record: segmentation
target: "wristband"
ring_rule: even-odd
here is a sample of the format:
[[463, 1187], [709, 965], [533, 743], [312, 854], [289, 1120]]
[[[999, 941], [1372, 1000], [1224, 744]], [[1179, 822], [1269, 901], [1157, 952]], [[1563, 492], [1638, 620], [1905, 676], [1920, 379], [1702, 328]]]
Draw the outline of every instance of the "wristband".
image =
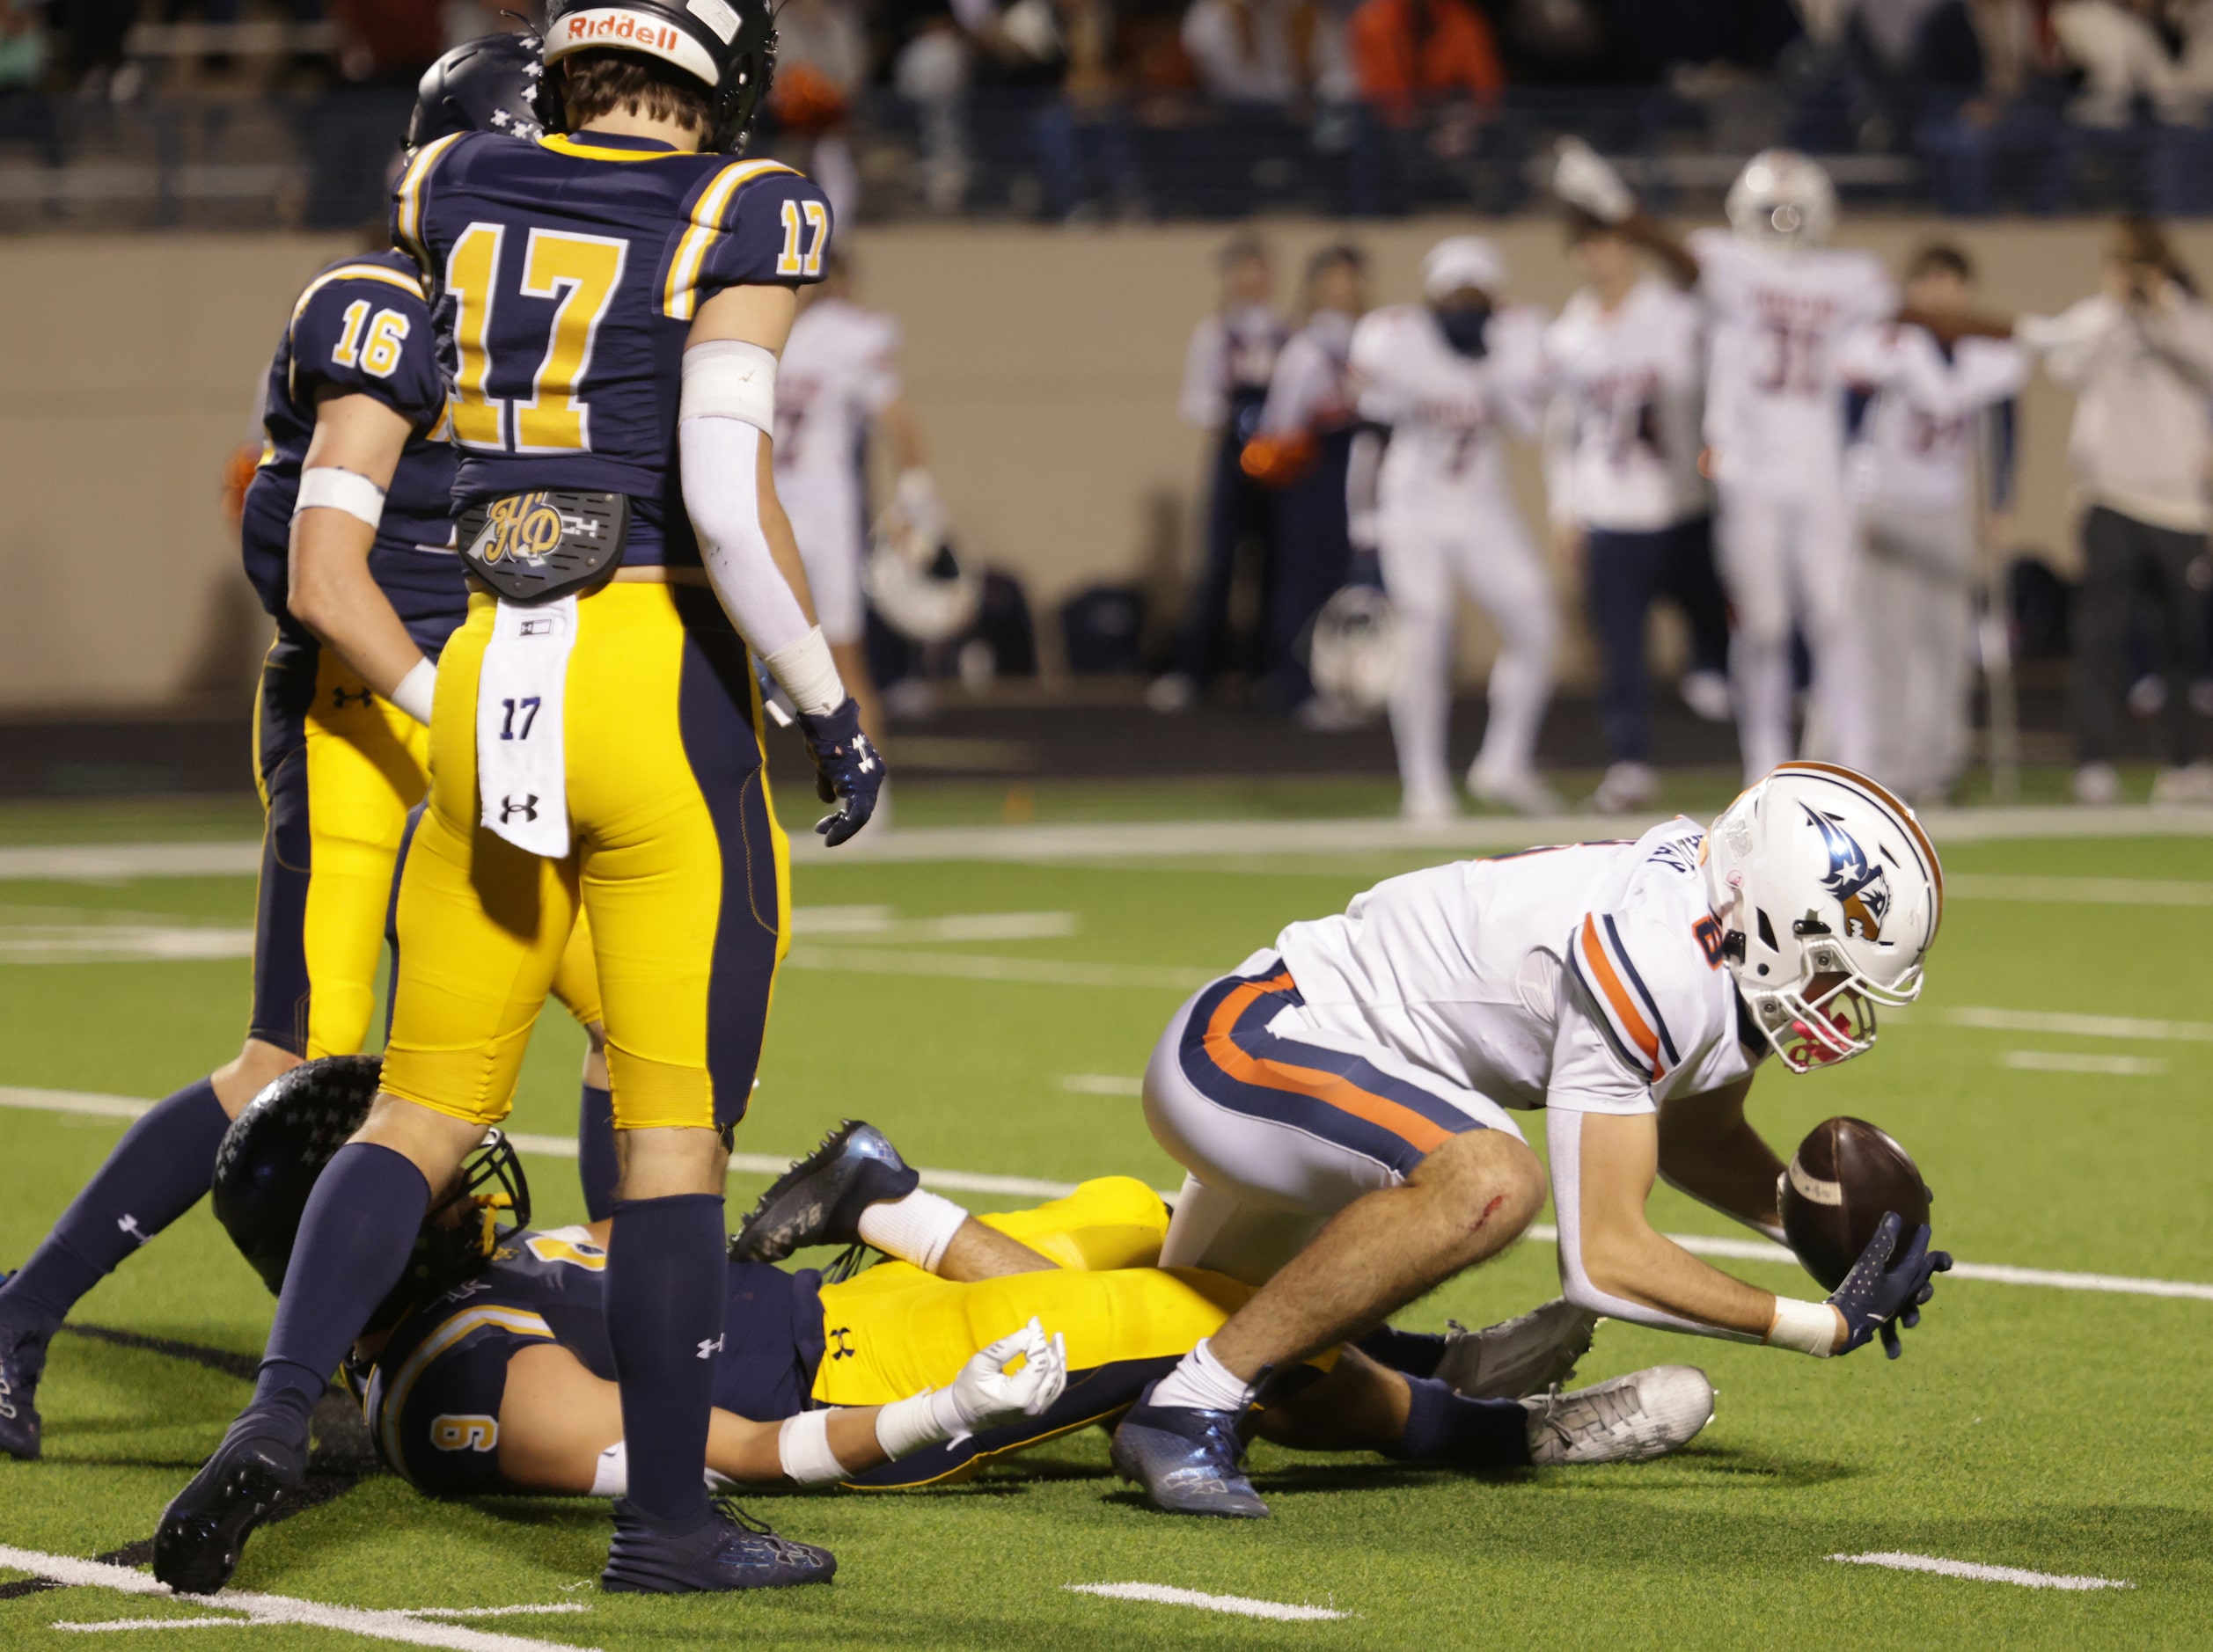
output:
[[846, 1472], [837, 1458], [828, 1439], [830, 1410], [812, 1410], [788, 1416], [780, 1426], [779, 1438], [780, 1466], [787, 1477], [802, 1487], [834, 1483], [844, 1479]]
[[879, 1408], [876, 1427], [877, 1441], [888, 1457], [895, 1460], [926, 1447], [941, 1444], [952, 1437], [957, 1429], [941, 1418], [935, 1403], [942, 1391], [926, 1389], [908, 1398]]
[[319, 466], [302, 471], [296, 497], [294, 517], [311, 508], [331, 508], [357, 518], [373, 530], [378, 528], [385, 501], [385, 491], [363, 476], [337, 467]]
[[435, 698], [436, 666], [426, 657], [419, 660], [402, 678], [389, 695], [390, 704], [426, 727], [430, 723]]
[[1765, 1338], [1765, 1344], [1827, 1359], [1833, 1354], [1836, 1340], [1838, 1312], [1828, 1302], [1816, 1303], [1777, 1297], [1774, 1318]]
[[817, 716], [828, 713], [844, 703], [847, 695], [822, 631], [818, 624], [796, 641], [763, 658], [764, 667], [789, 696], [802, 715]]

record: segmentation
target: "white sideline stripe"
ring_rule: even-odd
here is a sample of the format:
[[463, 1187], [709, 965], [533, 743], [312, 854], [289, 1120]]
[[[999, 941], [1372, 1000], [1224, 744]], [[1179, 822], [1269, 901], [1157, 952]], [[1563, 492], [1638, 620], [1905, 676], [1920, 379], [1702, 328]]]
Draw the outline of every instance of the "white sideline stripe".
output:
[[1956, 1007], [1941, 1012], [1941, 1018], [1947, 1025], [1975, 1029], [2159, 1042], [2213, 1042], [2213, 1023], [2025, 1012], [1984, 1007]]
[[167, 925], [80, 925], [0, 927], [0, 964], [37, 965], [224, 960], [252, 956], [255, 934], [252, 928]]
[[[1667, 816], [1651, 815], [1478, 816], [1420, 828], [1388, 817], [1291, 821], [1218, 820], [1024, 826], [982, 825], [866, 832], [834, 852], [807, 833], [792, 838], [792, 859], [800, 865], [939, 861], [1048, 862], [1096, 859], [1358, 852], [1424, 850], [1477, 852], [1517, 849], [1541, 843], [1635, 836]], [[260, 868], [259, 840], [0, 847], [0, 881], [114, 881], [132, 878], [252, 875]], [[2189, 808], [2119, 806], [1995, 808], [1931, 811], [1920, 817], [1933, 837], [1943, 843], [2213, 835], [2213, 813]]]
[[1140, 1078], [1117, 1075], [1095, 1074], [1064, 1075], [1059, 1086], [1067, 1093], [1105, 1096], [1131, 1097], [1141, 1095], [1143, 1085]]
[[2169, 1064], [2165, 1058], [2111, 1056], [2014, 1049], [2002, 1053], [1999, 1064], [2010, 1070], [2095, 1074], [2112, 1076], [2161, 1076], [2169, 1072]]
[[2042, 903], [2213, 907], [2213, 881], [2116, 878], [2078, 878], [1968, 874], [1949, 875], [1945, 881], [1946, 897]]
[[1141, 1583], [1065, 1584], [1066, 1590], [1109, 1598], [1168, 1604], [1260, 1619], [1298, 1621], [1346, 1619], [1354, 1615], [1326, 1608], [1284, 1604], [1242, 1597], [1216, 1595], [1169, 1586]]
[[[2213, 1301], [2213, 1283], [2018, 1268], [2006, 1265], [1957, 1262], [1947, 1278], [2095, 1292]], [[136, 1119], [151, 1107], [152, 1102], [109, 1095], [0, 1086], [0, 1107]], [[1076, 1182], [923, 1167], [919, 1172], [923, 1185], [945, 1191], [1043, 1198], [1059, 1198], [1076, 1191]], [[1667, 1239], [1695, 1255], [1796, 1266], [1796, 1258], [1784, 1247], [1762, 1239], [1668, 1233]], [[573, 1159], [579, 1151], [573, 1137], [514, 1132], [508, 1138], [519, 1151]], [[733, 1153], [729, 1166], [731, 1174], [780, 1175], [793, 1161], [788, 1157]], [[1536, 1224], [1528, 1229], [1527, 1238], [1537, 1243], [1557, 1243], [1557, 1230], [1550, 1224]]]
[[[456, 1652], [594, 1652], [597, 1649], [421, 1620], [400, 1612], [345, 1607], [282, 1596], [226, 1589], [205, 1599], [207, 1604], [246, 1613], [246, 1620], [230, 1619], [235, 1627], [270, 1624], [319, 1627], [398, 1643], [450, 1648]], [[134, 1595], [180, 1599], [149, 1573], [103, 1562], [0, 1546], [0, 1567], [71, 1586], [104, 1588]]]
[[2135, 1588], [2129, 1581], [2094, 1576], [2046, 1574], [2029, 1570], [1894, 1552], [1874, 1552], [1857, 1554], [1836, 1554], [1827, 1557], [1835, 1561], [1873, 1566], [2033, 1588], [2083, 1590]]
[[49, 1626], [55, 1631], [86, 1633], [209, 1627], [257, 1627], [256, 1620], [249, 1618], [225, 1618], [164, 1619], [129, 1619], [95, 1622], [56, 1621]]
[[591, 1608], [584, 1603], [524, 1604], [501, 1606], [428, 1607], [400, 1609], [399, 1615], [418, 1618], [483, 1618], [520, 1615], [568, 1614], [589, 1612]]

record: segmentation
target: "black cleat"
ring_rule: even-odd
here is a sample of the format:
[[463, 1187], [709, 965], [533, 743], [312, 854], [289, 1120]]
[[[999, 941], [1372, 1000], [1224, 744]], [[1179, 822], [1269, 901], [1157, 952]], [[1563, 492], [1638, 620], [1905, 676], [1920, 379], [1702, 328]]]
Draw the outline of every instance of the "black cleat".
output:
[[715, 1498], [707, 1520], [691, 1531], [673, 1536], [651, 1525], [627, 1498], [614, 1502], [615, 1533], [600, 1583], [606, 1592], [685, 1593], [780, 1588], [830, 1582], [836, 1571], [835, 1557], [821, 1547], [783, 1539], [726, 1498]]
[[795, 1163], [762, 1196], [729, 1244], [730, 1260], [780, 1262], [797, 1249], [815, 1246], [858, 1244], [860, 1215], [869, 1204], [906, 1197], [919, 1184], [919, 1173], [908, 1166], [882, 1132], [863, 1122], [841, 1122], [812, 1153]]
[[267, 1411], [249, 1411], [236, 1420], [215, 1453], [165, 1509], [154, 1539], [153, 1571], [157, 1579], [181, 1593], [211, 1594], [224, 1587], [237, 1567], [247, 1536], [303, 1485], [308, 1451], [307, 1422]]
[[1153, 1405], [1150, 1387], [1118, 1423], [1111, 1441], [1110, 1461], [1122, 1478], [1140, 1484], [1153, 1506], [1166, 1512], [1242, 1518], [1265, 1518], [1270, 1512], [1242, 1469], [1243, 1448], [1238, 1434], [1239, 1413]]
[[35, 1392], [44, 1368], [50, 1328], [43, 1325], [26, 1327], [0, 1324], [0, 1451], [25, 1461], [37, 1460], [41, 1451], [41, 1423], [35, 1404]]

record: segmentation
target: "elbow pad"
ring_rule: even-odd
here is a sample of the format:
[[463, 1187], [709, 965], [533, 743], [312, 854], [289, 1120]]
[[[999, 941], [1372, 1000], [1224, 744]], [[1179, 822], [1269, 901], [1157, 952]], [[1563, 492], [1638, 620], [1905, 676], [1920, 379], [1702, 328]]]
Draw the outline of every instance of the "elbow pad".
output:
[[777, 357], [760, 346], [739, 340], [715, 340], [690, 347], [682, 358], [678, 420], [698, 418], [724, 418], [740, 420], [773, 435]]
[[1686, 1318], [1607, 1292], [1589, 1277], [1582, 1257], [1579, 1173], [1582, 1113], [1552, 1107], [1547, 1109], [1547, 1137], [1558, 1232], [1559, 1273], [1564, 1295], [1578, 1307], [1611, 1318], [1658, 1328], [1721, 1339], [1757, 1343], [1762, 1338]]

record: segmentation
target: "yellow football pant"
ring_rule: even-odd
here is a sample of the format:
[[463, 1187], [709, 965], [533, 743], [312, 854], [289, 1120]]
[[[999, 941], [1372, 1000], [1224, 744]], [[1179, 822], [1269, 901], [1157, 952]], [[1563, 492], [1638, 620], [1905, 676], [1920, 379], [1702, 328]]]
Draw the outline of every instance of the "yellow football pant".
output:
[[[251, 1035], [306, 1059], [360, 1052], [368, 1040], [397, 864], [407, 840], [409, 816], [429, 790], [429, 731], [377, 696], [329, 647], [287, 633], [273, 645], [263, 667], [253, 716], [257, 785], [265, 809], [265, 834], [257, 903]], [[590, 937], [580, 925], [561, 959], [553, 990], [583, 1023], [600, 1019]]]
[[1067, 1197], [1031, 1210], [979, 1218], [1065, 1266], [965, 1284], [942, 1281], [904, 1263], [882, 1262], [851, 1281], [822, 1288], [825, 1351], [811, 1392], [815, 1401], [832, 1406], [879, 1406], [951, 1381], [974, 1353], [1037, 1317], [1047, 1332], [1065, 1335], [1071, 1375], [1124, 1362], [1179, 1356], [1212, 1333], [1251, 1294], [1252, 1287], [1204, 1270], [1155, 1268], [1168, 1217], [1157, 1195], [1130, 1178], [1114, 1177], [1087, 1182]]
[[491, 636], [495, 602], [480, 595], [442, 655], [431, 741], [431, 799], [404, 867], [398, 900], [400, 970], [383, 1083], [390, 1093], [471, 1122], [495, 1123], [507, 1114], [520, 1060], [580, 905], [590, 919], [617, 1128], [730, 1127], [744, 1115], [759, 1056], [775, 969], [786, 944], [788, 846], [772, 814], [759, 740], [758, 696], [745, 648], [707, 591], [663, 584], [615, 582], [581, 600], [564, 699], [565, 767], [575, 847], [558, 862], [522, 852], [479, 824], [474, 711], [484, 650]]

